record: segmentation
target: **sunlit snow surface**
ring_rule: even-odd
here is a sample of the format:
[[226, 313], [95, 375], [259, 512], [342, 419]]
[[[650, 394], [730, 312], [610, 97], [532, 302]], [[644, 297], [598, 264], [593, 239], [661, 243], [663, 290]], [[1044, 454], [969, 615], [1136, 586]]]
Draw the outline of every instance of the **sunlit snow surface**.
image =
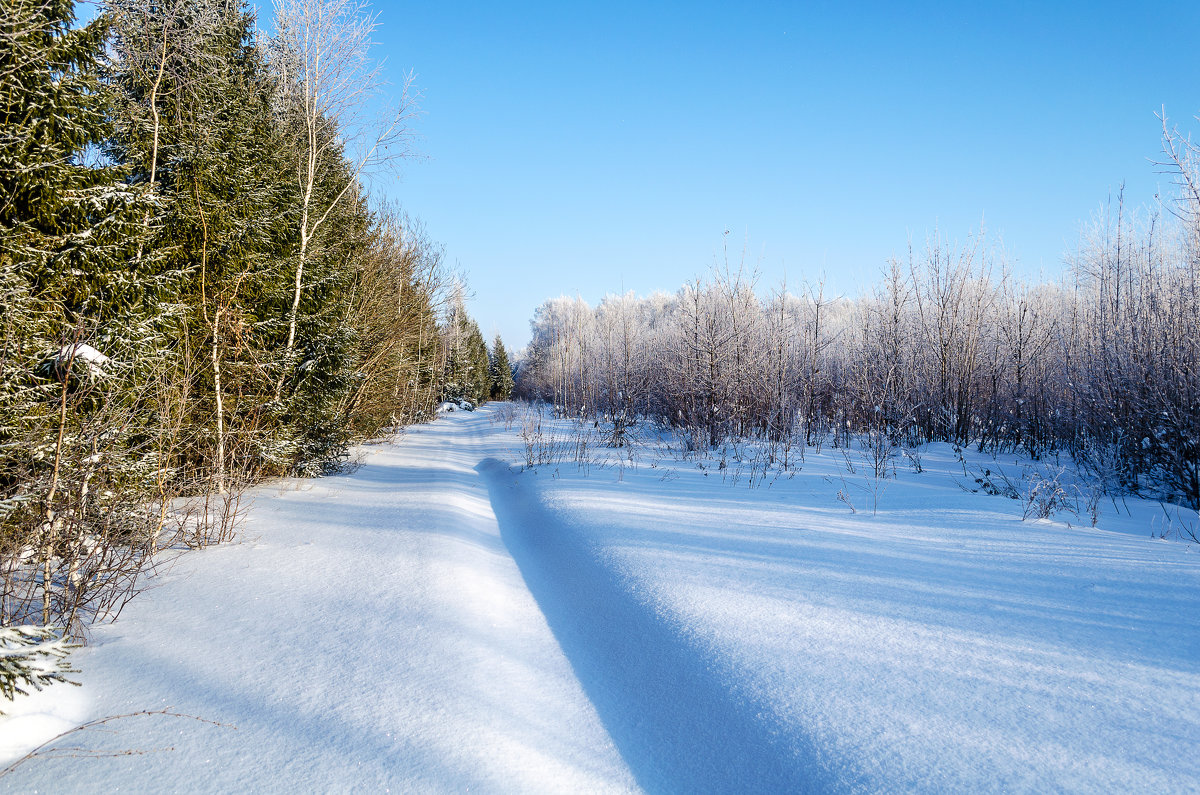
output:
[[[85, 688], [57, 687], [17, 705], [1, 740], [35, 742], [74, 722], [116, 713], [166, 707], [237, 726], [237, 730], [160, 717], [131, 719], [69, 741], [90, 748], [175, 750], [112, 759], [32, 759], [0, 783], [13, 791], [283, 791], [288, 790], [773, 792], [796, 791], [1196, 791], [1200, 781], [1200, 554], [1177, 534], [1196, 515], [1139, 501], [1103, 502], [1097, 529], [1084, 514], [1023, 521], [1021, 501], [969, 492], [977, 468], [1020, 470], [1021, 462], [967, 454], [967, 470], [948, 446], [926, 450], [921, 474], [897, 461], [872, 516], [866, 462], [830, 449], [809, 452], [800, 472], [751, 484], [741, 465], [673, 456], [664, 439], [625, 452], [592, 446], [584, 468], [569, 460], [522, 471], [523, 443], [490, 406], [413, 429], [396, 443], [365, 447], [365, 464], [352, 474], [259, 489], [242, 542], [187, 555], [77, 657]], [[846, 490], [858, 513], [835, 496]]]

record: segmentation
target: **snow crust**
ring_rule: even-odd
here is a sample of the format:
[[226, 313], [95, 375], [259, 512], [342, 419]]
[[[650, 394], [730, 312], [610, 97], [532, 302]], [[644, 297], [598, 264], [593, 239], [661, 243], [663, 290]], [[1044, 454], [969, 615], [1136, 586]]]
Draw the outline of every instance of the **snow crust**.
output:
[[[1023, 522], [1021, 501], [972, 492], [974, 467], [1021, 466], [934, 446], [925, 450], [920, 474], [896, 464], [894, 476], [875, 484], [840, 451], [809, 452], [799, 473], [750, 483], [709, 460], [672, 456], [664, 439], [632, 451], [597, 449], [584, 467], [565, 460], [523, 471], [522, 441], [491, 406], [446, 415], [392, 443], [364, 447], [365, 465], [346, 475], [259, 489], [243, 542], [187, 555], [76, 658], [85, 688], [54, 687], [14, 706], [29, 713], [0, 722], [0, 742], [49, 736], [52, 728], [107, 714], [165, 707], [238, 726], [235, 730], [178, 719], [148, 718], [71, 741], [89, 747], [176, 750], [107, 759], [34, 759], [0, 782], [8, 791], [240, 791], [763, 792], [992, 791], [1183, 792], [1200, 790], [1200, 556], [1186, 539], [1163, 540], [1165, 522], [1196, 523], [1195, 514], [1132, 500], [1106, 505], [1095, 527], [1074, 513]], [[862, 507], [871, 489], [881, 493], [876, 514]], [[838, 490], [853, 492], [857, 513], [836, 497]]]

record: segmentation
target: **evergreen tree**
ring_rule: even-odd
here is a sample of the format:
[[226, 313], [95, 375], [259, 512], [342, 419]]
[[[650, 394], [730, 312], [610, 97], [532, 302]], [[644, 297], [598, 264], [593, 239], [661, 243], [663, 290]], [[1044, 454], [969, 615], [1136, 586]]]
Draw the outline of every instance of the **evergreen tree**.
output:
[[[122, 112], [108, 150], [114, 158], [129, 164], [134, 179], [148, 186], [157, 196], [158, 213], [143, 220], [155, 233], [146, 256], [161, 256], [187, 275], [178, 299], [185, 311], [184, 334], [188, 359], [182, 366], [192, 376], [179, 464], [213, 483], [192, 487], [224, 490], [235, 469], [256, 471], [263, 456], [254, 454], [268, 434], [272, 420], [262, 412], [271, 392], [265, 363], [278, 335], [278, 309], [271, 306], [269, 292], [281, 289], [290, 229], [285, 221], [292, 190], [272, 110], [272, 82], [253, 39], [254, 19], [251, 11], [220, 2], [122, 0], [112, 5], [115, 33], [111, 79], [123, 94]], [[235, 468], [230, 460], [236, 447], [242, 459]]]
[[[20, 555], [37, 564], [37, 579], [9, 580], [4, 599], [4, 624], [33, 618], [35, 591], [41, 595], [40, 620], [70, 623], [99, 608], [93, 588], [119, 587], [122, 571], [136, 577], [136, 562], [156, 524], [143, 508], [154, 487], [157, 465], [151, 441], [159, 431], [155, 392], [168, 339], [160, 303], [172, 291], [176, 275], [163, 271], [157, 262], [133, 256], [143, 241], [144, 192], [127, 182], [123, 168], [91, 163], [109, 131], [113, 97], [99, 78], [108, 21], [103, 17], [74, 30], [72, 3], [61, 0], [14, 0], [0, 18], [0, 194], [0, 298], [4, 305], [0, 342], [0, 556]], [[111, 553], [133, 565], [113, 572]]]
[[[217, 0], [111, 0], [100, 19], [74, 30], [70, 0], [0, 0], [0, 357], [0, 624], [53, 620], [72, 631], [124, 602], [143, 563], [153, 554], [172, 497], [234, 489], [266, 474], [318, 472], [343, 457], [351, 441], [427, 410], [442, 381], [436, 250], [397, 227], [394, 241], [369, 211], [358, 176], [367, 161], [347, 162], [336, 117], [302, 125], [282, 61], [266, 64], [255, 41], [255, 15], [248, 5]], [[464, 394], [481, 401], [487, 393], [487, 353], [477, 327], [464, 314], [460, 330]], [[322, 207], [319, 223], [299, 224], [305, 208]]]
[[497, 334], [494, 341], [490, 359], [490, 395], [493, 400], [509, 400], [514, 384], [512, 369], [505, 347], [499, 334]]
[[138, 194], [125, 185], [120, 168], [91, 166], [84, 160], [107, 136], [111, 96], [99, 80], [98, 61], [103, 52], [107, 24], [102, 18], [74, 31], [72, 3], [67, 0], [11, 0], [0, 17], [0, 38], [6, 45], [0, 52], [0, 197], [0, 259], [6, 269], [30, 287], [29, 299], [37, 304], [43, 341], [56, 340], [81, 325], [108, 322], [145, 297], [144, 274], [130, 271], [125, 255], [131, 235], [131, 207], [137, 204]]
[[467, 399], [477, 404], [486, 402], [490, 391], [490, 367], [487, 347], [477, 324], [466, 311], [461, 292], [453, 300], [450, 313], [444, 328], [444, 335], [447, 352], [444, 380], [444, 399], [451, 400]]
[[356, 203], [337, 206], [328, 221], [328, 226], [311, 249], [306, 269], [307, 281], [299, 308], [293, 352], [298, 364], [285, 381], [283, 420], [291, 438], [291, 471], [303, 475], [317, 474], [344, 457], [352, 439], [350, 418], [344, 413], [357, 380], [355, 370], [356, 329], [346, 323], [353, 298], [355, 260], [369, 243], [370, 229], [365, 200], [361, 198]]
[[14, 700], [17, 694], [28, 695], [25, 686], [41, 691], [47, 685], [61, 682], [77, 684], [66, 677], [77, 672], [67, 659], [74, 646], [53, 629], [28, 626], [0, 627], [0, 695], [10, 701]]
[[351, 437], [346, 413], [354, 383], [354, 327], [346, 322], [354, 285], [355, 259], [369, 243], [370, 218], [338, 142], [336, 125], [324, 124], [316, 159], [310, 166], [305, 201], [329, 201], [321, 227], [309, 230], [304, 255], [304, 290], [294, 294], [298, 233], [294, 222], [302, 200], [296, 181], [295, 118], [255, 44], [252, 12], [218, 2], [124, 0], [117, 69], [131, 109], [118, 154], [135, 161], [140, 178], [154, 181], [164, 205], [159, 246], [191, 274], [182, 299], [189, 310], [189, 350], [194, 351], [195, 395], [189, 409], [188, 468], [212, 473], [218, 491], [236, 474], [314, 473], [343, 456]]
[[467, 375], [468, 393], [471, 400], [477, 404], [482, 404], [488, 400], [491, 385], [489, 356], [486, 343], [477, 324], [473, 319], [469, 319], [467, 331], [467, 353], [468, 371]]

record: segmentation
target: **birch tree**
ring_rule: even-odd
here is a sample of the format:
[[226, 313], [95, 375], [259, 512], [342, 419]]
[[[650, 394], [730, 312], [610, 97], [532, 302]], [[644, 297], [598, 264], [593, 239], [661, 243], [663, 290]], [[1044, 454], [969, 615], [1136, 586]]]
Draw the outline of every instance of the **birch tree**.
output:
[[[299, 236], [282, 369], [275, 390], [278, 399], [293, 361], [306, 267], [317, 245], [319, 232], [339, 205], [358, 198], [361, 178], [369, 171], [409, 153], [410, 124], [415, 110], [411, 73], [402, 78], [396, 109], [380, 120], [369, 118], [368, 108], [383, 88], [382, 64], [371, 58], [372, 38], [378, 19], [369, 13], [367, 5], [357, 0], [276, 0], [274, 5], [276, 33], [270, 43], [271, 61], [279, 81], [281, 114], [293, 127], [295, 181], [299, 196], [297, 231]], [[348, 180], [329, 191], [318, 190], [322, 161], [328, 157], [348, 158]]]

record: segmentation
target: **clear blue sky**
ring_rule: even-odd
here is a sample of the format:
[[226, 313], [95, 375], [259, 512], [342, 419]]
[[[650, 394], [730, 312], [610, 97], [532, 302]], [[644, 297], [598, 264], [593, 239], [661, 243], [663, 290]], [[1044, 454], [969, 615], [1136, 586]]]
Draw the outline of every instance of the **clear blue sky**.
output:
[[380, 51], [393, 75], [412, 68], [423, 96], [418, 146], [425, 158], [404, 164], [401, 175], [376, 186], [417, 216], [467, 275], [475, 297], [469, 306], [487, 337], [499, 331], [511, 349], [525, 345], [533, 309], [548, 297], [577, 293], [593, 303], [608, 292], [673, 290], [717, 261], [726, 229], [734, 258], [745, 245], [767, 289], [785, 275], [792, 286], [824, 275], [831, 291], [852, 296], [874, 281], [888, 258], [924, 241], [936, 226], [948, 238], [963, 240], [984, 222], [990, 238], [1002, 240], [1011, 262], [1023, 274], [1058, 274], [1083, 225], [1125, 181], [1128, 201], [1146, 205], [1167, 181], [1149, 162], [1159, 151], [1159, 107], [1184, 128], [1200, 132], [1200, 4], [1189, 2], [946, 4], [894, 3], [607, 3], [378, 2]]

